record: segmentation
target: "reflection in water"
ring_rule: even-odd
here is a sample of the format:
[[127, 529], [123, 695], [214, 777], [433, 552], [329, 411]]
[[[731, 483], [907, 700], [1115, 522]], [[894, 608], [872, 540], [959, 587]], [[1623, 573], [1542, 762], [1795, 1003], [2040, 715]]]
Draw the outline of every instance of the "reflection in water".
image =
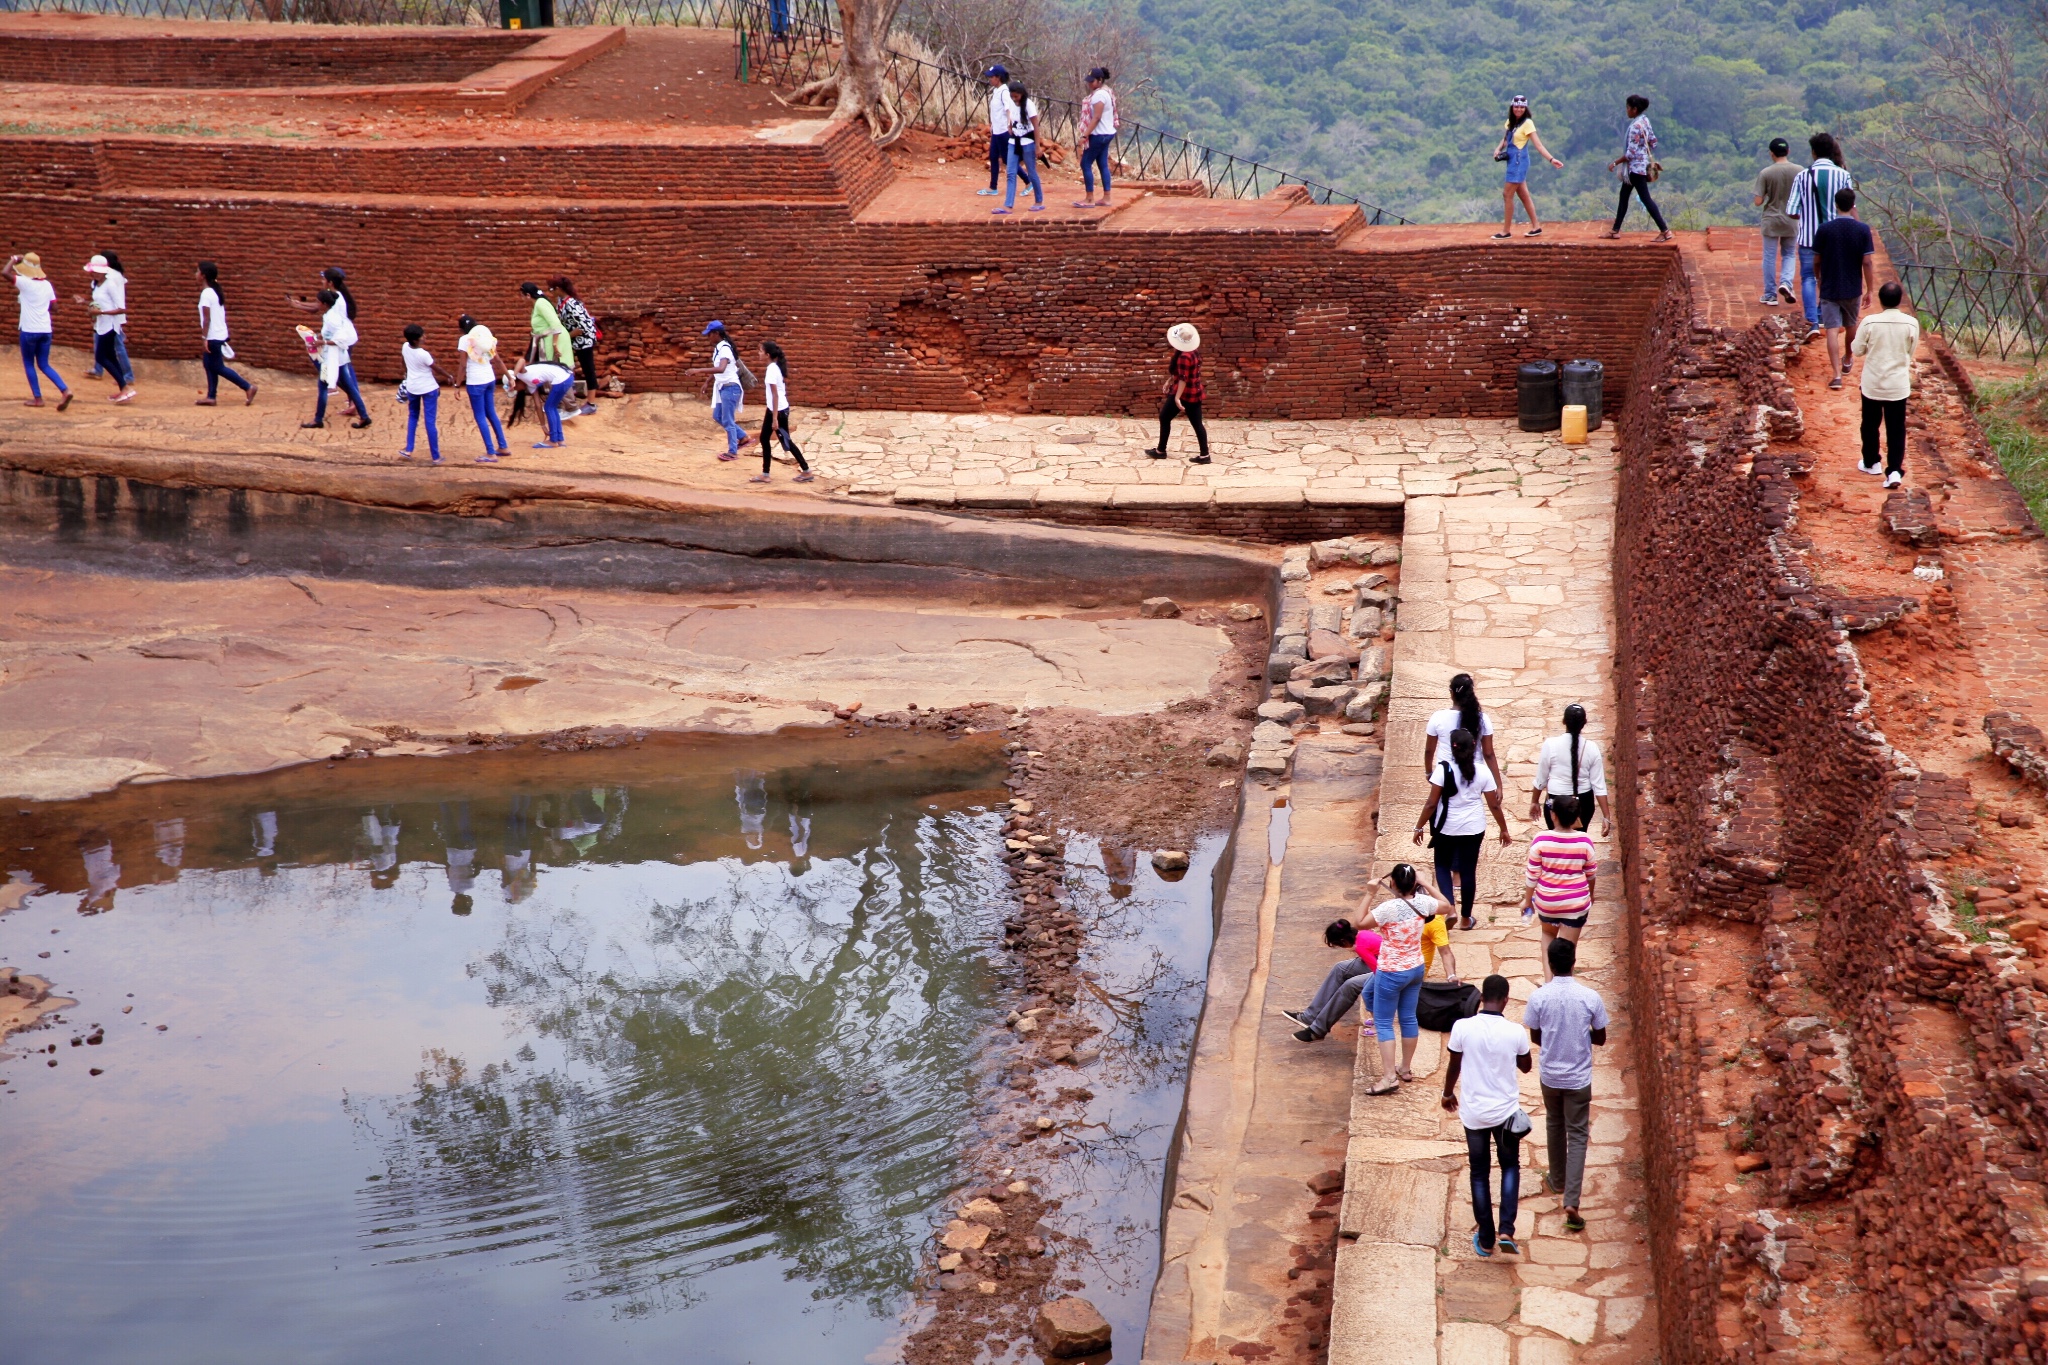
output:
[[[935, 1214], [959, 1180], [976, 1098], [978, 1049], [990, 1032], [991, 946], [1006, 891], [995, 817], [973, 810], [939, 814], [915, 800], [916, 772], [885, 772], [723, 770], [664, 785], [582, 782], [543, 789], [358, 797], [338, 806], [276, 799], [204, 812], [186, 798], [176, 840], [153, 818], [77, 839], [89, 904], [110, 908], [126, 839], [177, 850], [110, 913], [79, 921], [71, 900], [43, 894], [0, 922], [0, 949], [40, 943], [63, 927], [65, 986], [94, 1017], [117, 1018], [93, 1064], [10, 1070], [0, 1185], [18, 1193], [0, 1210], [0, 1302], [38, 1306], [10, 1317], [10, 1350], [102, 1360], [860, 1360], [893, 1333]], [[108, 1007], [139, 991], [132, 1022]]]

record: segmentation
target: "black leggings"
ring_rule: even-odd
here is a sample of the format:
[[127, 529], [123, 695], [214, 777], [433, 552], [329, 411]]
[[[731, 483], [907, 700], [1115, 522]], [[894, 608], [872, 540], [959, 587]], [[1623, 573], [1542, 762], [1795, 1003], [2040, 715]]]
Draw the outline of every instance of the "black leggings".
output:
[[802, 471], [808, 471], [809, 467], [801, 451], [791, 439], [787, 410], [776, 411], [771, 409], [766, 413], [759, 440], [763, 463], [763, 474], [769, 474], [772, 464], [772, 440], [779, 436], [782, 447], [793, 457]]
[[1160, 431], [1157, 449], [1165, 453], [1169, 440], [1172, 420], [1176, 413], [1185, 415], [1197, 438], [1200, 458], [1207, 459], [1209, 455], [1208, 437], [1202, 415], [1202, 406], [1200, 402], [1183, 404], [1168, 396], [1160, 411]]
[[1650, 181], [1648, 175], [1631, 172], [1620, 188], [1617, 211], [1613, 223], [1613, 230], [1618, 232], [1621, 228], [1629, 206], [1629, 198], [1632, 191], [1640, 197], [1643, 205], [1660, 231], [1669, 231], [1666, 221], [1650, 192]]
[[598, 381], [594, 347], [588, 348], [572, 348], [577, 365], [581, 370], [587, 387], [588, 401], [593, 403], [598, 389]]
[[1434, 834], [1433, 842], [1435, 870], [1438, 887], [1447, 903], [1453, 900], [1453, 873], [1462, 881], [1462, 888], [1457, 892], [1462, 916], [1469, 919], [1473, 912], [1476, 894], [1476, 869], [1485, 833], [1467, 835]]
[[[1575, 828], [1584, 832], [1589, 826], [1590, 822], [1597, 810], [1597, 797], [1591, 792], [1577, 793], [1577, 809], [1576, 816], [1566, 824], [1566, 828]], [[1552, 798], [1546, 794], [1542, 809], [1547, 829], [1556, 829], [1557, 825], [1551, 814], [1549, 802]]]
[[1861, 399], [1861, 432], [1862, 460], [1865, 465], [1876, 465], [1879, 454], [1879, 427], [1883, 427], [1887, 452], [1886, 472], [1902, 472], [1905, 457], [1906, 399], [1888, 400], [1873, 399], [1866, 396]]

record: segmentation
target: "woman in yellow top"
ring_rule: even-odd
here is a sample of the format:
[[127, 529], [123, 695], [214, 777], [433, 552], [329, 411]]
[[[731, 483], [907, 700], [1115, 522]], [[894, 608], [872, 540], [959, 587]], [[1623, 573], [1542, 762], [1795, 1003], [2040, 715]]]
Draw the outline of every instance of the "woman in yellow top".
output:
[[519, 290], [532, 301], [530, 328], [533, 338], [532, 359], [569, 368], [572, 364], [571, 338], [554, 305], [535, 282], [525, 282]]
[[1511, 105], [1501, 140], [1494, 154], [1495, 160], [1507, 162], [1504, 183], [1504, 222], [1502, 231], [1493, 235], [1496, 240], [1510, 238], [1513, 232], [1516, 202], [1518, 198], [1531, 224], [1527, 237], [1541, 235], [1543, 230], [1526, 182], [1529, 169], [1529, 149], [1530, 145], [1556, 168], [1562, 168], [1563, 162], [1552, 155], [1540, 140], [1530, 116], [1527, 96], [1516, 96]]

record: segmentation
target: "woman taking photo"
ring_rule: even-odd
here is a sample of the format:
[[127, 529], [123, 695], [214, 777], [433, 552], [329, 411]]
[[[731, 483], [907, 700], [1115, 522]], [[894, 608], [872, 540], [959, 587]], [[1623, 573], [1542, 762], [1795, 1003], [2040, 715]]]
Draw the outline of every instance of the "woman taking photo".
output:
[[1503, 848], [1513, 843], [1497, 783], [1491, 771], [1476, 761], [1476, 746], [1472, 733], [1462, 728], [1452, 731], [1449, 744], [1450, 758], [1439, 762], [1431, 778], [1430, 793], [1414, 833], [1414, 843], [1421, 845], [1427, 833], [1433, 850], [1437, 885], [1448, 902], [1455, 897], [1461, 913], [1461, 929], [1473, 929], [1477, 865], [1486, 829], [1486, 813], [1489, 808], [1498, 822]]
[[1526, 919], [1533, 913], [1540, 921], [1546, 982], [1551, 978], [1548, 953], [1551, 941], [1560, 936], [1576, 944], [1586, 924], [1596, 889], [1596, 856], [1591, 838], [1567, 823], [1577, 816], [1578, 804], [1574, 798], [1553, 796], [1547, 804], [1552, 827], [1533, 835], [1527, 862], [1526, 891], [1521, 913]]
[[[1382, 1096], [1397, 1090], [1401, 1082], [1415, 1079], [1410, 1066], [1420, 1036], [1416, 1010], [1425, 969], [1422, 941], [1425, 926], [1448, 908], [1421, 888], [1415, 868], [1405, 863], [1396, 865], [1382, 883], [1393, 895], [1374, 910], [1371, 917], [1382, 938], [1372, 989], [1372, 1012], [1375, 1036], [1381, 1056], [1381, 1078], [1367, 1093]], [[1394, 1042], [1397, 1026], [1402, 1041], [1397, 1065]]]
[[1544, 146], [1529, 115], [1528, 101], [1525, 96], [1516, 96], [1511, 105], [1501, 140], [1494, 153], [1495, 160], [1506, 162], [1504, 185], [1504, 222], [1502, 231], [1493, 235], [1497, 240], [1511, 238], [1514, 226], [1516, 204], [1519, 200], [1532, 226], [1525, 235], [1532, 237], [1542, 234], [1542, 226], [1526, 184], [1530, 163], [1529, 150], [1531, 146], [1557, 169], [1564, 164]]
[[1603, 820], [1602, 838], [1614, 831], [1600, 746], [1582, 737], [1587, 715], [1583, 706], [1573, 702], [1563, 713], [1565, 733], [1547, 738], [1539, 751], [1528, 817], [1533, 822], [1541, 814], [1549, 821], [1549, 810], [1543, 808], [1547, 797], [1564, 799], [1573, 818], [1561, 824], [1551, 822], [1551, 828], [1587, 829], [1597, 806]]

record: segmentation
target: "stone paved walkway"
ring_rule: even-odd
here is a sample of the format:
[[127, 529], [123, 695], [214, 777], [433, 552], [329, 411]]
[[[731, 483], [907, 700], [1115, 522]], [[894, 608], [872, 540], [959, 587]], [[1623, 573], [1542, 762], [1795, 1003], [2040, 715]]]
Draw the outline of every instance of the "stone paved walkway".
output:
[[[1583, 944], [1580, 975], [1607, 999], [1615, 1024], [1596, 1064], [1593, 1142], [1589, 1152], [1583, 1236], [1564, 1235], [1559, 1200], [1542, 1192], [1541, 1096], [1533, 1071], [1522, 1086], [1539, 1141], [1523, 1144], [1522, 1256], [1482, 1260], [1474, 1255], [1462, 1124], [1439, 1107], [1443, 1036], [1425, 1033], [1414, 1063], [1418, 1082], [1387, 1098], [1363, 1093], [1378, 1077], [1378, 1049], [1367, 1039], [1359, 1049], [1341, 1230], [1349, 1239], [1338, 1256], [1330, 1360], [1381, 1365], [1559, 1365], [1651, 1359], [1655, 1352], [1655, 1323], [1628, 1057], [1631, 1045], [1618, 957], [1623, 910], [1612, 866], [1607, 867]], [[1523, 818], [1536, 752], [1567, 702], [1581, 701], [1590, 711], [1589, 734], [1610, 747], [1613, 716], [1611, 544], [1615, 477], [1610, 447], [1590, 447], [1567, 487], [1545, 498], [1511, 493], [1479, 499], [1411, 498], [1408, 508], [1375, 872], [1428, 857], [1410, 838], [1426, 790], [1421, 755], [1426, 717], [1445, 703], [1449, 675], [1471, 671], [1496, 729], [1518, 843], [1504, 852], [1492, 838], [1482, 868], [1479, 929], [1452, 936], [1467, 981], [1498, 970], [1513, 982], [1512, 1018], [1542, 979], [1538, 930], [1516, 914], [1529, 826]]]

